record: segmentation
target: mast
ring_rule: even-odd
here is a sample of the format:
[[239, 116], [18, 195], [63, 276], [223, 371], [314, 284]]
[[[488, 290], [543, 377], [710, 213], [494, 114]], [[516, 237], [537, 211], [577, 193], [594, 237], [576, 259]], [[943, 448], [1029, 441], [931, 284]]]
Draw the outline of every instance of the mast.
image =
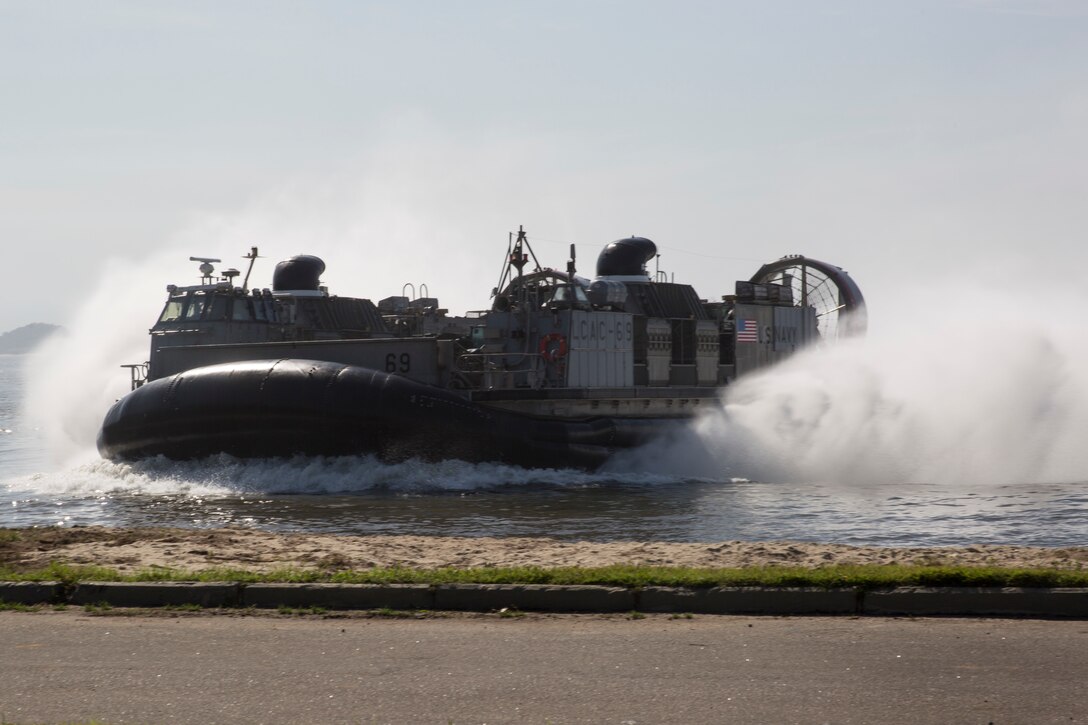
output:
[[248, 291], [248, 280], [252, 271], [255, 260], [258, 258], [258, 247], [252, 246], [249, 254], [242, 257], [249, 260], [249, 264], [244, 279], [242, 288], [244, 293]]

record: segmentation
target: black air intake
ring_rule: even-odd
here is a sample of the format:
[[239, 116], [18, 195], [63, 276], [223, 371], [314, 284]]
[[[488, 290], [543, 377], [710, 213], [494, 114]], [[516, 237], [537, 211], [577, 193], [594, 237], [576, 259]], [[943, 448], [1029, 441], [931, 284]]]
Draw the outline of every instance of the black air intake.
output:
[[319, 277], [325, 270], [325, 263], [320, 258], [310, 255], [300, 255], [280, 262], [276, 265], [273, 276], [273, 291], [301, 290], [319, 290]]
[[598, 258], [597, 265], [597, 277], [644, 275], [644, 265], [657, 254], [656, 245], [650, 239], [639, 237], [632, 237], [612, 242], [603, 249]]

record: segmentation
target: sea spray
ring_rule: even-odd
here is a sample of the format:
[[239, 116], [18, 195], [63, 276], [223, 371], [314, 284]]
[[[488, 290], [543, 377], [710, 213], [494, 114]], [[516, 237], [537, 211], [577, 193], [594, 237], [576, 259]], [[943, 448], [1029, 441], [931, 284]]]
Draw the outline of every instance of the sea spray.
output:
[[64, 322], [65, 334], [52, 337], [27, 358], [24, 366], [25, 388], [22, 417], [42, 432], [53, 465], [67, 466], [96, 457], [95, 438], [104, 414], [111, 404], [129, 390], [129, 374], [121, 365], [147, 362], [148, 356], [148, 330], [165, 296], [164, 273], [175, 260], [163, 253], [143, 260], [111, 260], [103, 266], [97, 289], [73, 303], [73, 314]]
[[976, 483], [1062, 482], [1088, 480], [1088, 369], [1082, 363], [1088, 350], [1084, 324], [1078, 311], [1088, 307], [1088, 301], [1076, 295], [1050, 295], [1029, 305], [992, 292], [966, 295], [936, 290], [913, 298], [930, 300], [874, 322], [874, 336], [809, 350], [782, 364], [741, 380], [724, 391], [720, 407], [701, 416], [684, 433], [616, 459], [610, 470], [644, 470], [716, 477], [739, 476], [760, 480], [823, 481], [851, 484], [910, 482]]

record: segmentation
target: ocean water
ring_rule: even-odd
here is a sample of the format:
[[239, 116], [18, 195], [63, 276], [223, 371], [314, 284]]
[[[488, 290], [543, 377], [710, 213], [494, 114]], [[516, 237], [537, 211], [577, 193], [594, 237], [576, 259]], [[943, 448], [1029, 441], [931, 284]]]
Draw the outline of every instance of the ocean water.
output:
[[[49, 378], [47, 362], [21, 356], [0, 356], [0, 526], [241, 526], [292, 532], [482, 536], [541, 536], [590, 541], [639, 540], [710, 542], [733, 540], [787, 540], [904, 546], [1011, 544], [1061, 547], [1088, 544], [1088, 467], [1078, 453], [1083, 390], [1059, 386], [1048, 399], [1032, 398], [1033, 430], [1021, 431], [1020, 409], [1008, 414], [1012, 431], [992, 421], [970, 441], [956, 428], [940, 428], [950, 413], [929, 414], [927, 398], [905, 390], [902, 378], [862, 380], [860, 388], [876, 395], [857, 401], [860, 372], [839, 360], [800, 360], [729, 394], [718, 411], [693, 424], [688, 434], [616, 461], [607, 471], [542, 470], [460, 462], [383, 464], [370, 457], [312, 458], [246, 461], [224, 456], [182, 463], [158, 459], [131, 465], [101, 461], [93, 449], [93, 425], [106, 410], [72, 410], [87, 403], [51, 406], [41, 391], [61, 391], [74, 381]], [[1061, 425], [1041, 437], [1028, 435], [1055, 416]], [[860, 356], [861, 370], [885, 369]], [[1022, 445], [1001, 448], [1007, 434]], [[57, 445], [58, 430], [68, 432], [65, 445]]]

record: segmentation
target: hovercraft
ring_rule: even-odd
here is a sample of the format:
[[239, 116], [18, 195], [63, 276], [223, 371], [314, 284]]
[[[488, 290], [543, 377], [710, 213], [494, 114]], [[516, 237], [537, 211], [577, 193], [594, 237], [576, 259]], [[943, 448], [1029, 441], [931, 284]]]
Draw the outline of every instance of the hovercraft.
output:
[[817, 341], [865, 332], [865, 300], [851, 277], [840, 267], [793, 255], [768, 264], [717, 301], [701, 299], [691, 286], [670, 281], [663, 272], [648, 273], [645, 266], [658, 256], [655, 243], [641, 236], [618, 240], [601, 250], [593, 279], [577, 275], [573, 245], [565, 271], [540, 266], [523, 229], [508, 241], [504, 266], [489, 310], [451, 317], [424, 288], [379, 300], [333, 296], [320, 282], [325, 262], [307, 254], [278, 263], [269, 290], [248, 287], [257, 249], [253, 247], [242, 286], [236, 285], [237, 269], [215, 274], [216, 259], [199, 257], [201, 282], [191, 286], [169, 285], [166, 303], [152, 330], [149, 360], [131, 368], [133, 389], [108, 411], [98, 437], [98, 450], [105, 459], [136, 460], [156, 456], [187, 460], [222, 453], [243, 457], [373, 454], [390, 461], [409, 459], [495, 461], [530, 466], [597, 468], [617, 451], [639, 446], [681, 425], [717, 401], [721, 388], [740, 376], [774, 363]]

